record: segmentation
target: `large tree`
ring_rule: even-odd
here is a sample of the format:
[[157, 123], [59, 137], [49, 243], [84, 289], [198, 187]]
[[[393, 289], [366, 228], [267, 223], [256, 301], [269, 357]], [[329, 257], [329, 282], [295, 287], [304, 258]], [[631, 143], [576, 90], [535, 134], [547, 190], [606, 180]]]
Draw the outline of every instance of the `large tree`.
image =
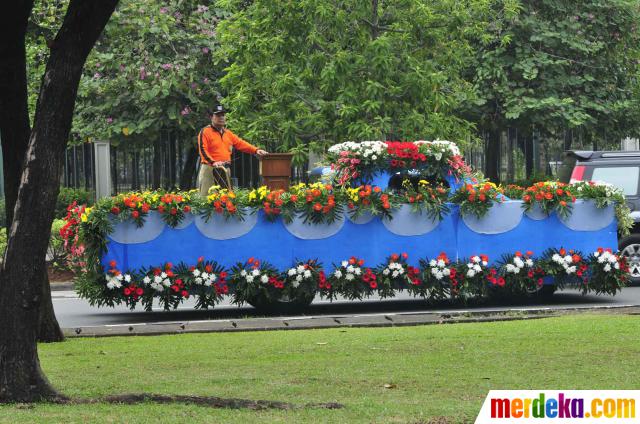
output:
[[[605, 130], [610, 139], [636, 133], [640, 124], [630, 118], [634, 109], [633, 93], [640, 55], [638, 24], [640, 20], [640, 3], [636, 0], [590, 0], [577, 2], [570, 0], [522, 0], [520, 14], [495, 26], [494, 37], [479, 39], [477, 59], [470, 70], [480, 98], [468, 118], [479, 123], [479, 129], [490, 133], [486, 153], [487, 175], [494, 180], [498, 178], [497, 156], [500, 134], [508, 127], [516, 128], [530, 138], [533, 130], [543, 136], [561, 138], [565, 130], [577, 129], [587, 137], [602, 137]], [[527, 171], [531, 173], [531, 160]]]
[[[432, 138], [446, 138], [467, 143], [473, 134], [473, 124], [457, 116], [457, 110], [476, 97], [472, 85], [462, 77], [462, 71], [473, 57], [471, 38], [486, 32], [491, 19], [488, 1], [360, 0], [333, 1], [321, 0], [255, 0], [249, 5], [239, 0], [224, 0], [217, 3], [234, 14], [220, 24], [218, 33], [228, 67], [221, 82], [235, 127], [249, 139], [267, 143], [278, 150], [292, 150], [303, 157], [308, 147], [319, 150], [333, 142], [349, 140]], [[516, 6], [503, 4], [501, 16], [508, 16]]]
[[[16, 16], [8, 13], [3, 15], [2, 27], [7, 31], [6, 36], [0, 46], [0, 57], [4, 58], [0, 66], [0, 138], [2, 145], [5, 196], [6, 226], [10, 229], [13, 219], [13, 214], [29, 140], [30, 130], [29, 110], [27, 98], [28, 91], [25, 46], [27, 27], [31, 10], [33, 6], [33, 1], [27, 1], [16, 4]], [[45, 342], [62, 341], [64, 337], [55, 316], [51, 299], [49, 282], [45, 266], [41, 277], [42, 299], [38, 319], [38, 340]]]
[[[37, 102], [33, 125], [31, 129], [12, 221], [8, 236], [8, 245], [0, 273], [0, 320], [3, 324], [0, 330], [0, 402], [39, 400], [58, 396], [41, 371], [37, 351], [38, 316], [43, 297], [42, 290], [42, 278], [44, 263], [59, 185], [63, 157], [69, 135], [78, 85], [86, 58], [115, 8], [118, 0], [71, 0], [61, 27], [50, 44], [51, 51], [44, 74]], [[31, 9], [31, 1], [15, 1], [3, 11], [3, 17], [8, 21], [24, 22]], [[10, 38], [12, 27], [3, 24], [1, 44]]]

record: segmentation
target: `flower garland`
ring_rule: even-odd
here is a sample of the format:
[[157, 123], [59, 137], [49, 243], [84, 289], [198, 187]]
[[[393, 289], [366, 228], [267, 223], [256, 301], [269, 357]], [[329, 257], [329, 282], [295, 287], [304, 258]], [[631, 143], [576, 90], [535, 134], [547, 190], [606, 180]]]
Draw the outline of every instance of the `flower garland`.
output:
[[572, 204], [576, 201], [576, 197], [571, 192], [570, 188], [565, 184], [557, 182], [539, 182], [526, 189], [522, 197], [523, 202], [523, 207], [526, 211], [530, 211], [535, 207], [539, 207], [546, 215], [550, 215], [554, 210], [563, 218], [568, 217], [571, 213]]
[[466, 184], [462, 186], [451, 196], [451, 200], [460, 206], [460, 210], [464, 215], [475, 215], [478, 219], [486, 215], [489, 210], [494, 203], [499, 203], [504, 201], [501, 188], [490, 182], [487, 181], [476, 184]]
[[571, 184], [571, 189], [578, 199], [589, 200], [593, 200], [598, 208], [602, 208], [607, 206], [614, 205], [615, 213], [619, 232], [624, 236], [628, 236], [635, 223], [631, 215], [631, 211], [627, 204], [623, 191], [610, 184], [602, 182], [586, 181], [582, 181]]
[[198, 310], [213, 307], [229, 295], [235, 304], [248, 303], [258, 307], [263, 307], [281, 302], [297, 302], [302, 305], [310, 303], [317, 293], [332, 300], [339, 296], [351, 299], [360, 299], [376, 294], [382, 297], [393, 297], [396, 292], [406, 290], [414, 296], [433, 301], [479, 298], [501, 295], [526, 295], [538, 292], [548, 275], [559, 286], [577, 286], [585, 293], [590, 292], [614, 294], [628, 283], [628, 268], [624, 259], [610, 250], [600, 248], [586, 259], [578, 252], [562, 248], [549, 250], [537, 259], [532, 252], [507, 254], [496, 266], [490, 266], [488, 257], [482, 253], [457, 262], [451, 261], [444, 252], [432, 259], [419, 259], [419, 266], [409, 265], [407, 253], [393, 253], [378, 267], [366, 267], [363, 259], [354, 256], [334, 266], [328, 277], [318, 260], [297, 261], [291, 266], [281, 272], [265, 262], [252, 257], [228, 271], [214, 261], [199, 257], [195, 265], [165, 263], [160, 266], [122, 272], [115, 261], [110, 262], [105, 273], [97, 275], [86, 274], [77, 282], [78, 293], [93, 304], [104, 305], [126, 304], [133, 309], [141, 302], [145, 310], [151, 310], [155, 298], [165, 310], [174, 309], [185, 300], [194, 296]]

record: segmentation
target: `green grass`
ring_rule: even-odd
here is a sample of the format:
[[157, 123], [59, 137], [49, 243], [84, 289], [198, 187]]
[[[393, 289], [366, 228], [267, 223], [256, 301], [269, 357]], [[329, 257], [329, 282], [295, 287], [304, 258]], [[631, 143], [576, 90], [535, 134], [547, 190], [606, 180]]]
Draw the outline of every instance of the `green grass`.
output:
[[[640, 389], [640, 318], [631, 316], [599, 315], [581, 315], [540, 320], [395, 328], [353, 329], [177, 335], [173, 336], [73, 339], [62, 344], [40, 345], [40, 356], [43, 367], [51, 382], [67, 396], [90, 397], [136, 392], [203, 395], [287, 401], [300, 405], [313, 402], [340, 402], [346, 406], [341, 410], [304, 409], [292, 411], [246, 411], [213, 409], [190, 405], [162, 405], [148, 404], [132, 406], [96, 405], [62, 406], [54, 405], [0, 406], [0, 422], [150, 422], [336, 422], [416, 423], [439, 419], [443, 422], [473, 421], [489, 389]], [[397, 386], [390, 389], [383, 386], [388, 383]]]

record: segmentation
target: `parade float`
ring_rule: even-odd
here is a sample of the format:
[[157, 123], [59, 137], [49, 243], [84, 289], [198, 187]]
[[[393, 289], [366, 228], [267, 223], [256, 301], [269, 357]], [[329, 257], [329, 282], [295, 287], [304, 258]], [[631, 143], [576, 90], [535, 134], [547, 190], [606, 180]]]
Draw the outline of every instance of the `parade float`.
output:
[[263, 187], [230, 191], [214, 187], [207, 198], [199, 197], [195, 191], [178, 193], [154, 192], [128, 193], [101, 200], [92, 208], [71, 204], [62, 234], [77, 271], [76, 291], [94, 305], [111, 306], [123, 303], [133, 308], [139, 305], [150, 311], [154, 300], [167, 309], [176, 307], [187, 298], [194, 298], [196, 308], [212, 307], [228, 295], [235, 304], [247, 303], [261, 308], [294, 307], [301, 309], [315, 297], [360, 299], [373, 295], [390, 297], [401, 291], [432, 301], [553, 293], [556, 287], [576, 286], [583, 292], [615, 294], [627, 281], [627, 265], [616, 252], [618, 232], [629, 230], [628, 214], [621, 191], [605, 184], [587, 183], [568, 185], [556, 182], [538, 183], [530, 187], [501, 187], [474, 177], [455, 144], [447, 141], [369, 142], [336, 144], [327, 151], [333, 170], [331, 182], [292, 185], [286, 190]]

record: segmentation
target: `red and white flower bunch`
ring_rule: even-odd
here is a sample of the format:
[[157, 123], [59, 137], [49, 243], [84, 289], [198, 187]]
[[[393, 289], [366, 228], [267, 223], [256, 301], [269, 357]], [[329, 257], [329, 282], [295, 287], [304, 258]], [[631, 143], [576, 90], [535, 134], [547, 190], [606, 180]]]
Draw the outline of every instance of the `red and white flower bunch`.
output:
[[364, 296], [370, 295], [373, 290], [377, 289], [377, 277], [373, 271], [369, 268], [364, 268], [365, 261], [354, 256], [349, 259], [342, 261], [340, 265], [336, 266], [330, 277], [330, 282], [333, 287], [332, 296], [335, 291], [350, 299], [360, 299]]
[[418, 285], [421, 283], [420, 276], [420, 269], [407, 264], [408, 254], [406, 253], [399, 254], [395, 253], [387, 258], [387, 263], [379, 267], [376, 272], [378, 276], [378, 285], [379, 295], [384, 298], [395, 296], [395, 292], [399, 290], [403, 290], [410, 285]]
[[326, 288], [326, 277], [322, 269], [322, 265], [316, 260], [310, 260], [306, 261], [298, 261], [290, 268], [283, 273], [283, 277], [285, 281], [285, 287], [286, 297], [291, 301], [301, 300], [303, 302], [312, 300], [318, 290], [330, 289], [330, 286]]
[[489, 260], [488, 256], [484, 254], [480, 254], [472, 256], [458, 265], [455, 272], [450, 274], [451, 286], [451, 295], [456, 297], [467, 298], [485, 295], [487, 290], [488, 282], [492, 282], [495, 276], [496, 272], [494, 268], [489, 268], [488, 262]]
[[422, 284], [413, 284], [409, 285], [408, 289], [411, 294], [433, 300], [441, 300], [447, 298], [452, 287], [458, 286], [456, 266], [450, 260], [445, 252], [441, 252], [436, 258], [429, 260], [420, 260], [422, 270], [421, 277]]
[[282, 294], [281, 292], [285, 287], [285, 281], [277, 270], [268, 263], [251, 257], [244, 264], [240, 263], [232, 268], [231, 282], [233, 283], [235, 294], [234, 303], [242, 304], [245, 303], [255, 304], [261, 302], [280, 298]]
[[332, 163], [332, 169], [336, 171], [337, 177], [338, 185], [343, 185], [347, 184], [352, 180], [358, 178], [370, 179], [375, 172], [380, 169], [386, 158], [386, 143], [379, 141], [373, 141], [353, 142], [349, 141], [331, 146], [328, 150], [328, 155]]
[[573, 250], [566, 250], [564, 247], [559, 249], [549, 249], [543, 255], [543, 267], [548, 274], [554, 276], [557, 284], [561, 287], [565, 284], [569, 284], [578, 282], [587, 285], [587, 278], [588, 264], [584, 261], [583, 257], [580, 253]]
[[529, 293], [534, 292], [543, 285], [545, 273], [543, 269], [537, 265], [533, 258], [533, 251], [527, 251], [523, 254], [521, 251], [517, 251], [512, 256], [508, 256], [503, 259], [501, 266], [501, 273], [508, 286], [514, 291]]
[[604, 249], [601, 247], [590, 255], [589, 261], [591, 273], [590, 280], [596, 287], [591, 287], [597, 294], [601, 293], [614, 294], [628, 283], [629, 273], [629, 269], [627, 264], [625, 258], [613, 253], [611, 249]]

